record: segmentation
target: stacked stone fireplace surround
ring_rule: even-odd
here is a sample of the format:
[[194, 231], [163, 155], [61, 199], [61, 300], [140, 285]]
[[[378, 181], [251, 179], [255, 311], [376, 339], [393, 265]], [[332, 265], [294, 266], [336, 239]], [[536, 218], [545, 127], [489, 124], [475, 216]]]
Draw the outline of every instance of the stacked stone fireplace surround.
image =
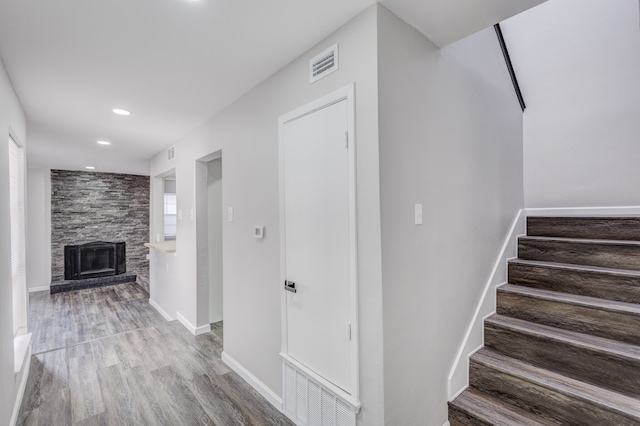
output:
[[150, 182], [148, 176], [122, 174], [51, 170], [51, 204], [52, 282], [64, 280], [64, 245], [95, 241], [124, 241], [126, 245], [126, 270], [137, 275], [136, 281], [149, 292], [149, 264], [146, 258], [148, 250], [144, 245], [149, 235]]

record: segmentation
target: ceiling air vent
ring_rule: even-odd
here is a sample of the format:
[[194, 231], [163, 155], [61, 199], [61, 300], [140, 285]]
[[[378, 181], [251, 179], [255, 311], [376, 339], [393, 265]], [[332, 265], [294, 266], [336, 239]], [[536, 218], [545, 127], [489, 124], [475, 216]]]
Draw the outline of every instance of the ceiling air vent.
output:
[[310, 82], [312, 83], [330, 74], [338, 69], [338, 45], [334, 43], [334, 45], [313, 58], [310, 62]]
[[168, 160], [172, 160], [175, 156], [175, 146], [173, 146], [169, 148], [167, 152], [168, 156]]

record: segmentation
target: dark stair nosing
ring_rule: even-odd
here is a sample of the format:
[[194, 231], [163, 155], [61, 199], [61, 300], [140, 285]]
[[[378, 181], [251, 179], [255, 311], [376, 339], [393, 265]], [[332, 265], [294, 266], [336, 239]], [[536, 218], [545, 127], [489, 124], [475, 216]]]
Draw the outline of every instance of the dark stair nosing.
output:
[[538, 386], [603, 409], [613, 411], [627, 418], [640, 422], [640, 406], [638, 399], [551, 371], [508, 356], [487, 348], [483, 348], [472, 356], [471, 361], [486, 368], [490, 368], [504, 374], [515, 377]]
[[[455, 399], [449, 403], [450, 408], [458, 411], [467, 417], [471, 418], [470, 421], [460, 421], [461, 424], [477, 424], [503, 426], [521, 425], [524, 426], [548, 426], [549, 424], [536, 416], [520, 408], [513, 406], [485, 393], [473, 388], [468, 388]], [[458, 414], [450, 415], [450, 420], [454, 420], [454, 426], [458, 420]]]

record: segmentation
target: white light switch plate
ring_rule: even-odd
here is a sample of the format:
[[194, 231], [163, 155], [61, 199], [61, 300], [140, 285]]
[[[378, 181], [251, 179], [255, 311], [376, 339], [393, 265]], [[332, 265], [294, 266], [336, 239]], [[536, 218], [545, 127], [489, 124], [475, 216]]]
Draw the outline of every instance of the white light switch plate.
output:
[[415, 225], [420, 225], [423, 223], [422, 204], [415, 204]]

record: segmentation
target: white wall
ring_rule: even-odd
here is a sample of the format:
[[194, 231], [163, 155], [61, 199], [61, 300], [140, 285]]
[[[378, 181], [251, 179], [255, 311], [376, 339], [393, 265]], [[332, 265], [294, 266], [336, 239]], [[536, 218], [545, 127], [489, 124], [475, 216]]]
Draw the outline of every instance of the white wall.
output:
[[[447, 419], [447, 377], [495, 261], [513, 220], [523, 205], [522, 156], [522, 114], [510, 81], [495, 34], [491, 28], [440, 50], [427, 39], [386, 10], [381, 9], [378, 34], [379, 114], [384, 340], [385, 423], [391, 425], [414, 425], [441, 426]], [[414, 206], [417, 202], [423, 205], [423, 225], [414, 225]]]
[[18, 392], [18, 388], [22, 377], [22, 373], [14, 374], [14, 354], [11, 280], [11, 260], [10, 233], [9, 172], [8, 141], [10, 135], [26, 149], [26, 127], [24, 113], [6, 72], [3, 62], [0, 57], [0, 235], [5, 236], [0, 241], [0, 384], [0, 419], [8, 423], [11, 417]]
[[48, 289], [51, 282], [51, 189], [50, 170], [29, 168], [27, 172], [27, 230], [26, 250], [28, 254], [26, 262], [26, 273], [27, 287], [30, 291]]
[[[164, 150], [151, 160], [151, 176], [157, 176], [173, 168], [176, 172], [178, 209], [183, 211], [183, 218], [178, 223], [174, 280], [165, 280], [164, 255], [154, 254], [158, 261], [151, 264], [151, 298], [172, 316], [177, 311], [198, 327], [196, 288], [198, 270], [196, 246], [196, 221], [190, 220], [189, 211], [196, 208], [196, 161], [218, 151], [222, 152], [223, 196], [223, 212], [233, 206], [235, 214], [234, 222], [223, 222], [224, 351], [275, 395], [281, 395], [281, 347], [278, 134], [278, 117], [349, 83], [356, 82], [357, 162], [358, 195], [361, 350], [362, 384], [360, 422], [372, 426], [382, 424], [383, 414], [381, 289], [377, 118], [376, 27], [377, 5], [368, 9], [194, 131], [176, 143], [176, 158], [169, 161]], [[340, 70], [311, 85], [308, 74], [309, 59], [337, 41], [340, 51]], [[266, 237], [258, 243], [253, 236], [254, 225], [266, 226]], [[157, 196], [157, 180], [152, 178], [152, 197]], [[158, 221], [152, 218], [153, 227]]]
[[501, 25], [524, 93], [527, 109], [524, 115], [524, 158], [526, 207], [640, 206], [638, 187], [640, 172], [637, 161], [640, 156], [640, 101], [640, 34], [638, 0], [564, 0], [548, 2], [512, 18]]

